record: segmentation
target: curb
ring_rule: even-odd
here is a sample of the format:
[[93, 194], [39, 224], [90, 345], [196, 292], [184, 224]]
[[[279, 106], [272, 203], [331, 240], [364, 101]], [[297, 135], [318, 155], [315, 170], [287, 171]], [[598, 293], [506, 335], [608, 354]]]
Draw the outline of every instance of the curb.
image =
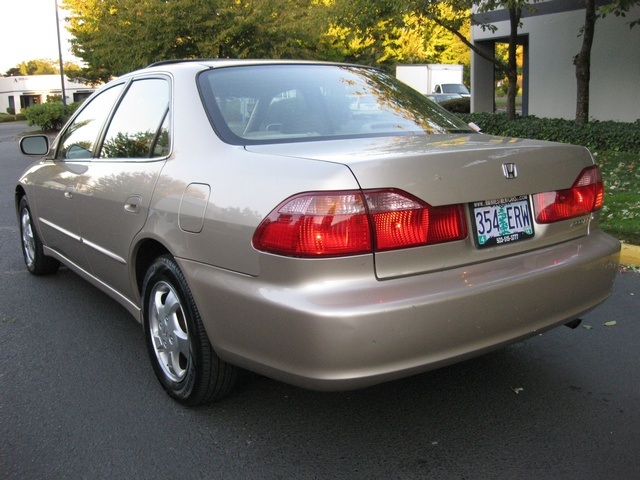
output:
[[640, 247], [623, 243], [621, 246], [620, 265], [628, 265], [638, 267], [640, 267]]

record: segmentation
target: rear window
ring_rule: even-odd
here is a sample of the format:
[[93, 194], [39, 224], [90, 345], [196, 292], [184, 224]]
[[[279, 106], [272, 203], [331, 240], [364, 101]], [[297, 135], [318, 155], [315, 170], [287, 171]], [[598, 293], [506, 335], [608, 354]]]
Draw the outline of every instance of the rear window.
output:
[[203, 71], [198, 78], [199, 88], [207, 111], [215, 130], [225, 142], [238, 145], [273, 143], [323, 139], [402, 135], [421, 135], [472, 132], [465, 123], [393, 77], [375, 69], [363, 67], [328, 65], [256, 65], [219, 68]]

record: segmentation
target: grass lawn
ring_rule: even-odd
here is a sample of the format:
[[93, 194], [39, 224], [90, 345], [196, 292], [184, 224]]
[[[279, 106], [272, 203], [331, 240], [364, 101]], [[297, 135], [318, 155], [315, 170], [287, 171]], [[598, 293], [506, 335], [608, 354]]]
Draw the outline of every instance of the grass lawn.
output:
[[605, 185], [605, 199], [604, 206], [600, 214], [601, 226], [604, 230], [619, 239], [635, 245], [640, 245], [640, 154], [635, 154], [624, 152], [602, 152], [595, 155], [596, 160], [599, 164]]

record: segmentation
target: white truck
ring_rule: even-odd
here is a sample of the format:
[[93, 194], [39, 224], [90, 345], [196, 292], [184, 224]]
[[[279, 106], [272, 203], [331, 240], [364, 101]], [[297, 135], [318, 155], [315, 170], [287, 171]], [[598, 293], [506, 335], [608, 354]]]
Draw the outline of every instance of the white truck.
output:
[[456, 93], [462, 96], [469, 96], [469, 91], [463, 83], [463, 66], [458, 64], [416, 64], [412, 65], [396, 65], [396, 77], [419, 92], [425, 95], [431, 94]]

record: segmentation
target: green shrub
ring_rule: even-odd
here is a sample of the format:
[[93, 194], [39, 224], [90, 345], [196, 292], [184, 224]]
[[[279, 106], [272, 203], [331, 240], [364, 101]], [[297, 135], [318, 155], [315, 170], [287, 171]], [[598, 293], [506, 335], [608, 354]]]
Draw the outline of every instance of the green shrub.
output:
[[62, 102], [48, 102], [50, 103], [39, 104], [28, 107], [24, 112], [29, 126], [37, 125], [44, 131], [50, 131], [59, 130], [65, 123], [77, 106], [64, 106]]
[[10, 114], [6, 114], [0, 113], [0, 123], [17, 121], [21, 121], [26, 119], [25, 115], [23, 114], [16, 114], [18, 115]]
[[505, 114], [483, 113], [474, 113], [472, 114], [457, 114], [467, 122], [473, 122], [479, 126], [483, 133], [501, 136], [527, 138], [567, 143], [585, 146], [596, 151], [607, 151], [640, 152], [640, 119], [632, 123], [628, 123], [609, 121], [593, 121], [585, 125], [579, 125], [572, 120], [541, 118], [530, 116], [519, 117], [511, 122]]

